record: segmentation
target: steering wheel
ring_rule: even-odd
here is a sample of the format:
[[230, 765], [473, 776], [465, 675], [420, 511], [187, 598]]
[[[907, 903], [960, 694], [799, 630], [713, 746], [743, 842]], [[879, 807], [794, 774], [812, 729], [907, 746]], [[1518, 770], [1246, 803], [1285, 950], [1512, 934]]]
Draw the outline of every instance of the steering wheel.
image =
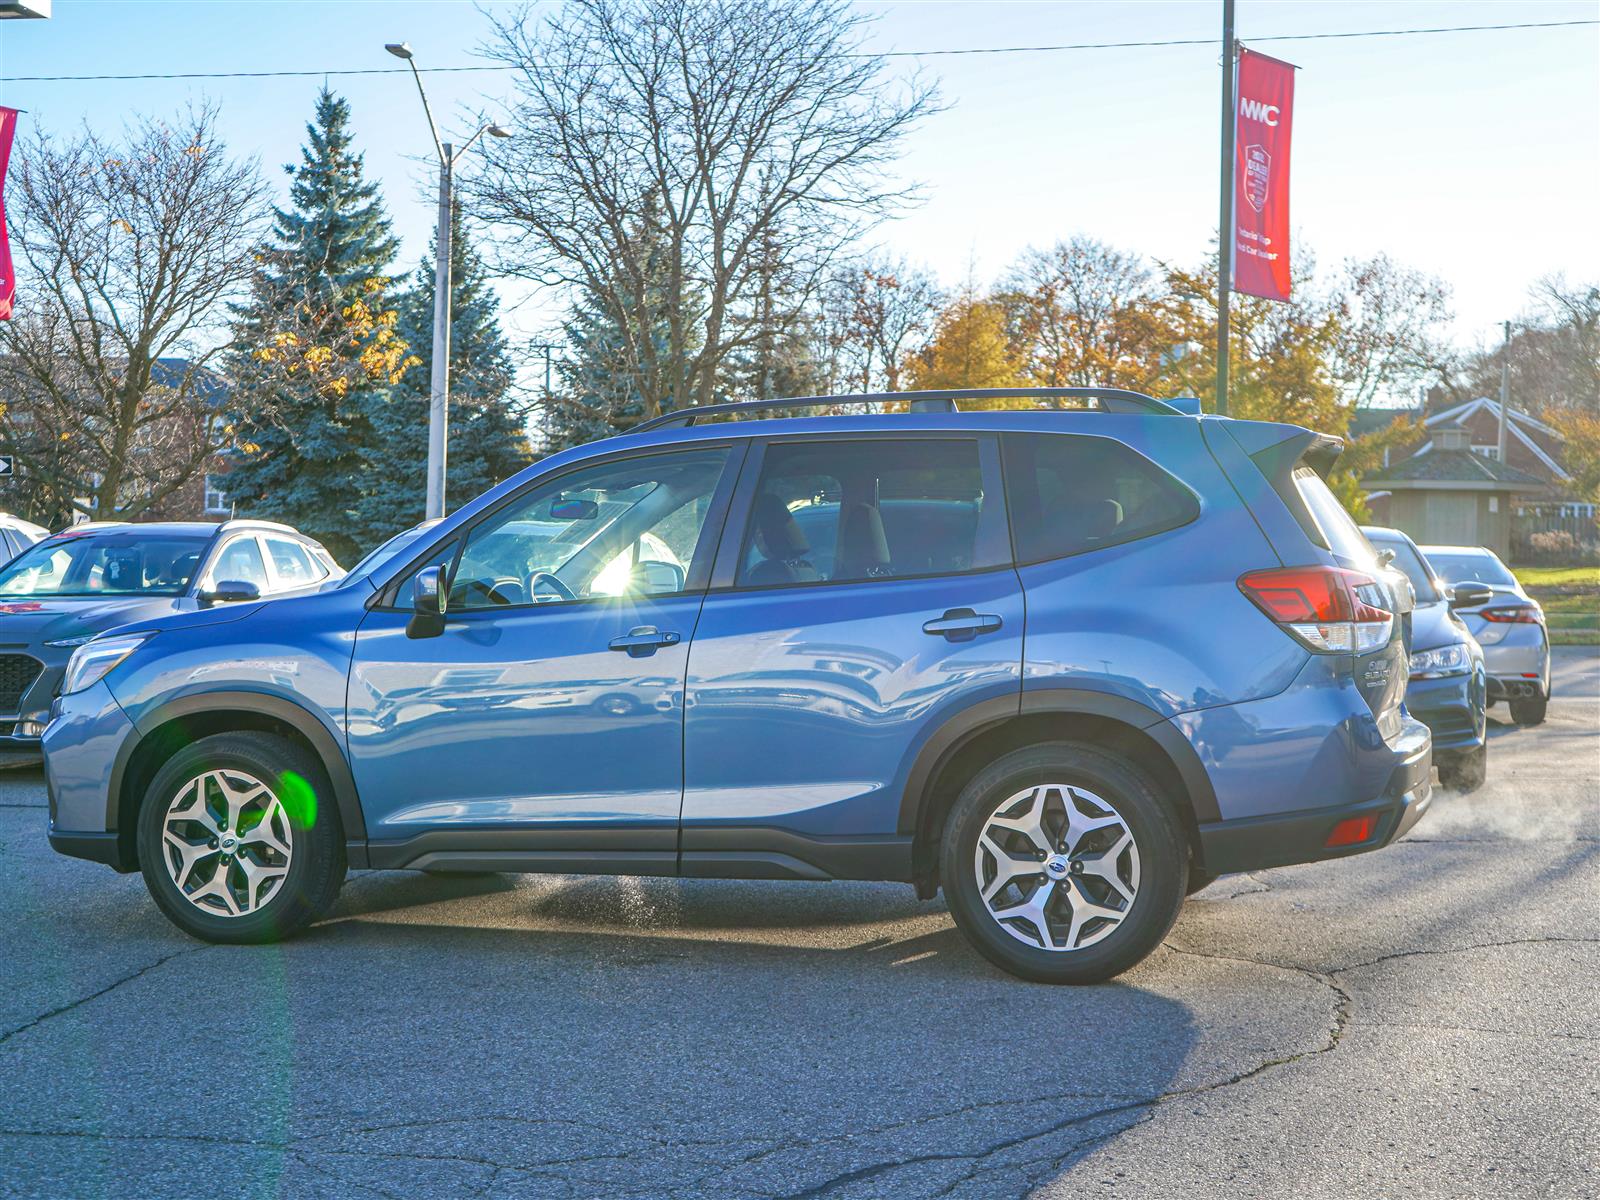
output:
[[541, 585], [546, 585], [557, 594], [557, 598], [572, 601], [577, 599], [575, 592], [554, 573], [542, 570], [533, 573], [529, 578], [528, 591], [530, 598], [537, 600]]

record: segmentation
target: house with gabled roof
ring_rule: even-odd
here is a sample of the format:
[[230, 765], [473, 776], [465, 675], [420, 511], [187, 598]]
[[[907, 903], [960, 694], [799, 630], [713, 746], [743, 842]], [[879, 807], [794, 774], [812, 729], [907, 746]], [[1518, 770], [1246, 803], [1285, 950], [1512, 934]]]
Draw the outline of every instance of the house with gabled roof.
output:
[[[1596, 506], [1578, 501], [1571, 492], [1571, 478], [1562, 464], [1563, 437], [1554, 427], [1530, 414], [1508, 407], [1502, 461], [1499, 401], [1482, 396], [1420, 417], [1421, 436], [1411, 447], [1390, 449], [1381, 468], [1361, 478], [1375, 522], [1400, 528], [1422, 543], [1484, 545], [1509, 560], [1515, 515], [1549, 510], [1559, 517], [1593, 521]], [[1401, 410], [1396, 416], [1416, 416]]]

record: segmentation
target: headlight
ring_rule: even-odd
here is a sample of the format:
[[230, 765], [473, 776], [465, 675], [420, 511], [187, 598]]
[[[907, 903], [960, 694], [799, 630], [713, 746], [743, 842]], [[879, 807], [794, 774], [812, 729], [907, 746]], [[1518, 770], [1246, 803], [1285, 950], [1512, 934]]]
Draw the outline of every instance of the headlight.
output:
[[45, 645], [52, 648], [65, 648], [81, 646], [99, 635], [94, 633], [69, 638], [45, 642]]
[[107, 674], [153, 634], [133, 634], [93, 639], [83, 644], [74, 651], [66, 667], [59, 694], [65, 695], [83, 690], [104, 678]]
[[1466, 644], [1456, 644], [1411, 654], [1409, 661], [1409, 673], [1412, 678], [1437, 678], [1467, 673], [1470, 668], [1470, 660]]

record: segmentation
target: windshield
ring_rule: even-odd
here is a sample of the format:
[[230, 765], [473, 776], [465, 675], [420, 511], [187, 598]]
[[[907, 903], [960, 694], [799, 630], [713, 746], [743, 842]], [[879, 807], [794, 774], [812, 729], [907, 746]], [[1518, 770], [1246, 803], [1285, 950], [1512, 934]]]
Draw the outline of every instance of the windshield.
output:
[[1392, 566], [1404, 573], [1412, 585], [1419, 603], [1425, 604], [1438, 602], [1442, 599], [1435, 587], [1432, 573], [1418, 552], [1408, 541], [1390, 539], [1380, 535], [1368, 534], [1369, 539], [1377, 549], [1393, 550], [1394, 556]]
[[148, 595], [181, 595], [186, 591], [210, 539], [209, 535], [157, 533], [129, 529], [53, 538], [29, 548], [0, 571], [0, 597], [99, 597]]
[[330, 581], [329, 587], [340, 587], [350, 580], [366, 575], [397, 556], [420, 538], [422, 534], [440, 523], [441, 518], [434, 518], [393, 535], [362, 557], [350, 571], [338, 579]]
[[1514, 576], [1496, 557], [1486, 554], [1452, 554], [1441, 552], [1429, 552], [1426, 558], [1441, 579], [1452, 585], [1467, 582], [1479, 582], [1500, 587], [1513, 587], [1517, 584]]

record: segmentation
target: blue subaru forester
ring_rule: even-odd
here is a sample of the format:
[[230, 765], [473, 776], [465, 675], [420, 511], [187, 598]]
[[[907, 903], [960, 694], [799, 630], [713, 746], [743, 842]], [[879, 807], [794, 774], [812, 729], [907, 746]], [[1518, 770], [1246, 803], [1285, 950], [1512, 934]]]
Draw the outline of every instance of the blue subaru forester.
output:
[[1415, 823], [1430, 802], [1430, 733], [1405, 713], [1404, 603], [1372, 573], [1372, 550], [1322, 482], [1340, 442], [1290, 425], [1201, 417], [1134, 392], [1073, 389], [905, 394], [713, 406], [679, 412], [538, 463], [406, 544], [317, 593], [152, 620], [95, 639], [76, 651], [45, 735], [52, 843], [60, 852], [143, 873], [157, 905], [186, 932], [218, 942], [282, 938], [329, 908], [349, 867], [910, 882], [926, 898], [942, 886], [957, 924], [986, 957], [1028, 979], [1101, 981], [1140, 961], [1168, 931], [1185, 897], [1220, 873], [1342, 856], [1385, 846]]

